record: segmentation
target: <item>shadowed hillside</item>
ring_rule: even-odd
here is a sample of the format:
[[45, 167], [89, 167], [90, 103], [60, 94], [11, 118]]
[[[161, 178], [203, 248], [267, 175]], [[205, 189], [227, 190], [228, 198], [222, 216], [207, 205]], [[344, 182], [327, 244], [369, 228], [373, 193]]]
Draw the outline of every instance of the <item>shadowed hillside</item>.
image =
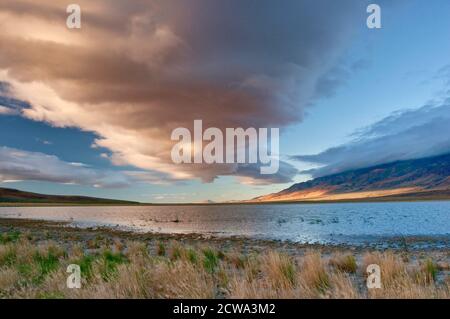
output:
[[12, 189], [0, 188], [0, 203], [40, 203], [63, 204], [137, 204], [136, 202], [116, 200], [107, 199], [90, 197], [80, 196], [68, 196], [46, 195], [28, 192]]

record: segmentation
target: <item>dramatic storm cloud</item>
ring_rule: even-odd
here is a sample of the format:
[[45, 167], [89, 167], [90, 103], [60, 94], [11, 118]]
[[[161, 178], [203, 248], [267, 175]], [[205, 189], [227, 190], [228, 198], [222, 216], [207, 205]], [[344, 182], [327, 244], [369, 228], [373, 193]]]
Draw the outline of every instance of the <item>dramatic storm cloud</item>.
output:
[[[364, 1], [281, 1], [201, 0], [181, 1], [139, 0], [126, 2], [121, 0], [77, 0], [82, 10], [82, 30], [68, 30], [65, 25], [65, 7], [56, 1], [4, 0], [0, 4], [0, 80], [9, 84], [3, 96], [26, 101], [30, 106], [21, 108], [21, 114], [28, 119], [45, 122], [57, 127], [75, 127], [98, 135], [95, 145], [111, 150], [111, 162], [117, 165], [130, 165], [146, 171], [149, 178], [212, 180], [219, 175], [236, 175], [246, 182], [253, 179], [265, 178], [267, 182], [289, 182], [297, 172], [293, 166], [283, 162], [278, 176], [261, 176], [258, 169], [233, 165], [174, 165], [170, 158], [171, 147], [170, 132], [177, 127], [192, 127], [193, 119], [202, 119], [206, 127], [284, 127], [302, 120], [305, 107], [320, 94], [328, 95], [336, 84], [325, 77], [335, 67], [353, 27], [360, 24], [365, 12]], [[14, 107], [1, 106], [0, 113], [16, 112]]]
[[319, 164], [322, 167], [305, 172], [317, 177], [332, 174], [348, 170], [401, 160], [412, 159], [450, 153], [450, 98], [437, 105], [426, 105], [420, 108], [396, 113], [374, 124], [355, 133], [355, 139], [350, 143], [329, 149], [316, 155], [306, 155], [294, 156], [297, 160]]

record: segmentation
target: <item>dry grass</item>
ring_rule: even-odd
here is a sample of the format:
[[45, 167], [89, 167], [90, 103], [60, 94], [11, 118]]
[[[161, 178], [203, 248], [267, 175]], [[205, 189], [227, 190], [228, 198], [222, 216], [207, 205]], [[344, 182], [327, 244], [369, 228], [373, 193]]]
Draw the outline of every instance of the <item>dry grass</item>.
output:
[[18, 283], [20, 279], [20, 275], [16, 269], [8, 268], [4, 268], [0, 269], [0, 286], [2, 291], [6, 293], [10, 292], [15, 288]]
[[[194, 248], [176, 242], [162, 243], [152, 250], [143, 242], [125, 242], [117, 239], [108, 245], [86, 245], [98, 248], [86, 250], [78, 244], [64, 246], [48, 241], [36, 246], [28, 236], [15, 236], [13, 240], [0, 244], [0, 297], [5, 298], [449, 298], [450, 282], [447, 265], [428, 259], [407, 263], [401, 256], [391, 252], [383, 253], [367, 253], [359, 264], [352, 254], [335, 254], [328, 259], [313, 251], [296, 257], [275, 251], [268, 251], [262, 254], [244, 255], [235, 250], [223, 252], [207, 246]], [[377, 264], [381, 267], [382, 288], [368, 290], [365, 285], [365, 270], [368, 264]], [[80, 265], [82, 272], [82, 289], [70, 289], [66, 288], [67, 266], [74, 263]]]
[[340, 271], [350, 273], [356, 273], [357, 269], [357, 265], [356, 260], [354, 256], [350, 254], [339, 254], [341, 255], [336, 255], [331, 258], [329, 262], [330, 266], [331, 266]]
[[296, 279], [295, 277], [296, 271], [295, 266], [292, 259], [288, 255], [270, 251], [267, 255], [263, 255], [261, 259], [261, 265], [263, 276], [267, 278], [271, 285], [273, 289], [282, 290], [291, 289], [295, 284]]
[[305, 292], [305, 297], [313, 298], [317, 297], [321, 297], [330, 287], [330, 273], [327, 269], [324, 261], [319, 253], [309, 252], [304, 257], [301, 262], [301, 267], [299, 273], [299, 281], [301, 290]]

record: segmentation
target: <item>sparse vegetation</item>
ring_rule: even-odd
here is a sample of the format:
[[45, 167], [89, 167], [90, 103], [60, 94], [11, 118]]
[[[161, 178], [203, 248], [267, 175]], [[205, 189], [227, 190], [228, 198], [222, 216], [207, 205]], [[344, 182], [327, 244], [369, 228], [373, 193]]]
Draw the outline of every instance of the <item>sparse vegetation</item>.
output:
[[[30, 234], [15, 232], [12, 240], [0, 242], [0, 298], [203, 298], [450, 298], [450, 281], [446, 266], [429, 258], [407, 262], [400, 252], [368, 252], [365, 256], [342, 252], [335, 252], [327, 256], [315, 250], [305, 251], [300, 254], [290, 254], [272, 249], [249, 253], [234, 248], [226, 249], [204, 244], [190, 245], [175, 240], [167, 241], [156, 241], [151, 245], [144, 241], [129, 241], [95, 237], [100, 248], [90, 248], [88, 242], [55, 243], [47, 239], [47, 235], [40, 236], [40, 241]], [[368, 290], [365, 285], [365, 268], [373, 262], [381, 266], [383, 289]], [[66, 288], [67, 266], [74, 263], [80, 266], [82, 274], [82, 289], [70, 289]]]

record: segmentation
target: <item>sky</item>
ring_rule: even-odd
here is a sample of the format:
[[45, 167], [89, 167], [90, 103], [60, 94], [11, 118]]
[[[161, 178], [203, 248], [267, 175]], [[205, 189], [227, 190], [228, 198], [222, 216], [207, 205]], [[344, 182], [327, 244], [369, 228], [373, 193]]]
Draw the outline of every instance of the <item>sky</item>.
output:
[[[316, 177], [397, 160], [426, 157], [450, 152], [450, 48], [450, 3], [445, 0], [375, 1], [381, 8], [382, 29], [369, 29], [366, 24], [368, 0], [275, 1], [205, 0], [178, 1], [139, 0], [131, 2], [116, 0], [77, 1], [82, 11], [82, 29], [67, 29], [66, 1], [3, 0], [0, 6], [0, 186], [50, 194], [72, 194], [132, 200], [142, 202], [189, 202], [241, 200], [279, 191], [295, 183]], [[191, 128], [195, 119], [201, 119], [205, 127], [230, 128], [280, 128], [280, 170], [274, 175], [261, 175], [258, 164], [176, 164], [169, 158], [174, 142], [170, 139], [172, 130], [179, 127]]]

